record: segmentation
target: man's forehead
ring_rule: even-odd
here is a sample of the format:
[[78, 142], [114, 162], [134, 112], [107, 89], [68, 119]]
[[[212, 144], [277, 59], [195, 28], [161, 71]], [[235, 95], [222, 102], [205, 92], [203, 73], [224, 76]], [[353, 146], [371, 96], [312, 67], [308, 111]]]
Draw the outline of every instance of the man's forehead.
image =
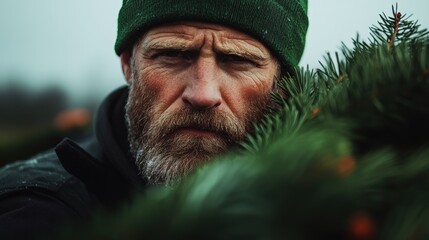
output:
[[217, 47], [225, 48], [226, 50], [230, 48], [248, 50], [262, 56], [263, 55], [271, 55], [268, 49], [259, 41], [247, 34], [240, 31], [224, 25], [218, 24], [198, 22], [178, 22], [174, 23], [166, 24], [149, 29], [140, 39], [140, 44], [144, 47], [158, 48], [171, 47], [185, 48], [192, 47], [192, 44], [198, 44], [198, 38], [205, 34], [214, 38], [215, 42], [218, 46]]

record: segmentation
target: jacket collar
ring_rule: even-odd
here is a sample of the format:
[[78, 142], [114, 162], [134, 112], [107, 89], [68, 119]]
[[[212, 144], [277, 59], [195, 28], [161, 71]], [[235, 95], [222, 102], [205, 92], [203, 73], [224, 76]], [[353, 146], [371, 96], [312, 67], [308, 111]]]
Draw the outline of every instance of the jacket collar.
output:
[[71, 174], [83, 181], [88, 188], [98, 199], [106, 204], [111, 205], [126, 199], [136, 192], [140, 192], [145, 189], [146, 184], [139, 174], [133, 159], [130, 155], [125, 120], [125, 106], [128, 95], [128, 87], [124, 86], [114, 91], [104, 100], [99, 109], [94, 122], [95, 138], [93, 136], [86, 140], [78, 144], [68, 139], [63, 140], [55, 149], [58, 157], [65, 169]]
[[134, 163], [134, 159], [130, 155], [129, 143], [127, 137], [127, 131], [125, 121], [125, 106], [127, 101], [129, 89], [128, 86], [123, 86], [113, 92], [104, 100], [99, 109], [94, 123], [95, 135], [106, 158], [120, 174], [124, 176], [129, 184], [135, 187], [141, 187], [145, 185], [145, 183], [139, 175], [138, 169]]

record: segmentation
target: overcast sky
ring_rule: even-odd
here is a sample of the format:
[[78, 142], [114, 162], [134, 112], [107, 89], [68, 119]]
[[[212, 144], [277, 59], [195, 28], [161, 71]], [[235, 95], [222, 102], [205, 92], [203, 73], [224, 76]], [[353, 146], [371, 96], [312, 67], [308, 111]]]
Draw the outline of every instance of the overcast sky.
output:
[[[0, 86], [9, 79], [14, 78], [22, 79], [27, 85], [39, 88], [52, 84], [64, 86], [77, 97], [84, 96], [94, 93], [105, 95], [114, 88], [124, 84], [118, 59], [114, 52], [113, 47], [116, 35], [116, 25], [117, 13], [123, 0], [1, 0], [0, 17]], [[303, 58], [300, 65], [314, 67], [318, 67], [318, 62], [327, 51], [331, 52], [339, 50], [342, 41], [349, 45], [358, 32], [364, 38], [368, 37], [368, 27], [376, 23], [381, 12], [391, 14], [391, 6], [397, 2], [402, 13], [413, 14], [413, 19], [418, 19], [424, 28], [429, 28], [428, 0], [309, 0], [309, 10], [310, 26], [307, 38], [307, 44]]]

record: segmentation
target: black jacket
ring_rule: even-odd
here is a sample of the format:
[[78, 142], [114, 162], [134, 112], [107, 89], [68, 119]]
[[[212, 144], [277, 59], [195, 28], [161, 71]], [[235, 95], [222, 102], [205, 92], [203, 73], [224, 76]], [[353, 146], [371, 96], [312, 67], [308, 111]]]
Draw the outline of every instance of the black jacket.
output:
[[124, 108], [128, 94], [128, 87], [123, 87], [110, 94], [101, 105], [94, 122], [95, 134], [78, 144], [66, 138], [52, 150], [37, 156], [32, 159], [9, 164], [0, 170], [0, 239], [34, 238], [34, 234], [47, 233], [59, 225], [69, 221], [88, 219], [98, 209], [111, 210], [129, 200], [132, 195], [145, 189], [145, 183], [139, 175], [131, 157], [130, 158], [124, 116]]

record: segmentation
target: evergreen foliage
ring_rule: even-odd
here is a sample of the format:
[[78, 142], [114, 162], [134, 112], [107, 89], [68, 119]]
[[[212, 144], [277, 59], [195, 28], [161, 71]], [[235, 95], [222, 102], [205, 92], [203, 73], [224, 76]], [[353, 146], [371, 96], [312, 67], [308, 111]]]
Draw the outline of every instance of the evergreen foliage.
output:
[[371, 27], [372, 37], [367, 43], [357, 37], [352, 48], [343, 47], [342, 52], [343, 57], [327, 55], [325, 64], [318, 70], [297, 69], [295, 74], [284, 78], [279, 83], [280, 92], [273, 94], [275, 105], [268, 110], [263, 122], [256, 127], [256, 132], [244, 143], [241, 152], [224, 156], [201, 168], [183, 182], [172, 188], [155, 189], [136, 199], [134, 203], [113, 216], [99, 215], [90, 227], [85, 228], [83, 232], [67, 231], [61, 236], [71, 239], [286, 239], [429, 239], [429, 63], [428, 32], [392, 7], [392, 16], [381, 15], [380, 25]]

